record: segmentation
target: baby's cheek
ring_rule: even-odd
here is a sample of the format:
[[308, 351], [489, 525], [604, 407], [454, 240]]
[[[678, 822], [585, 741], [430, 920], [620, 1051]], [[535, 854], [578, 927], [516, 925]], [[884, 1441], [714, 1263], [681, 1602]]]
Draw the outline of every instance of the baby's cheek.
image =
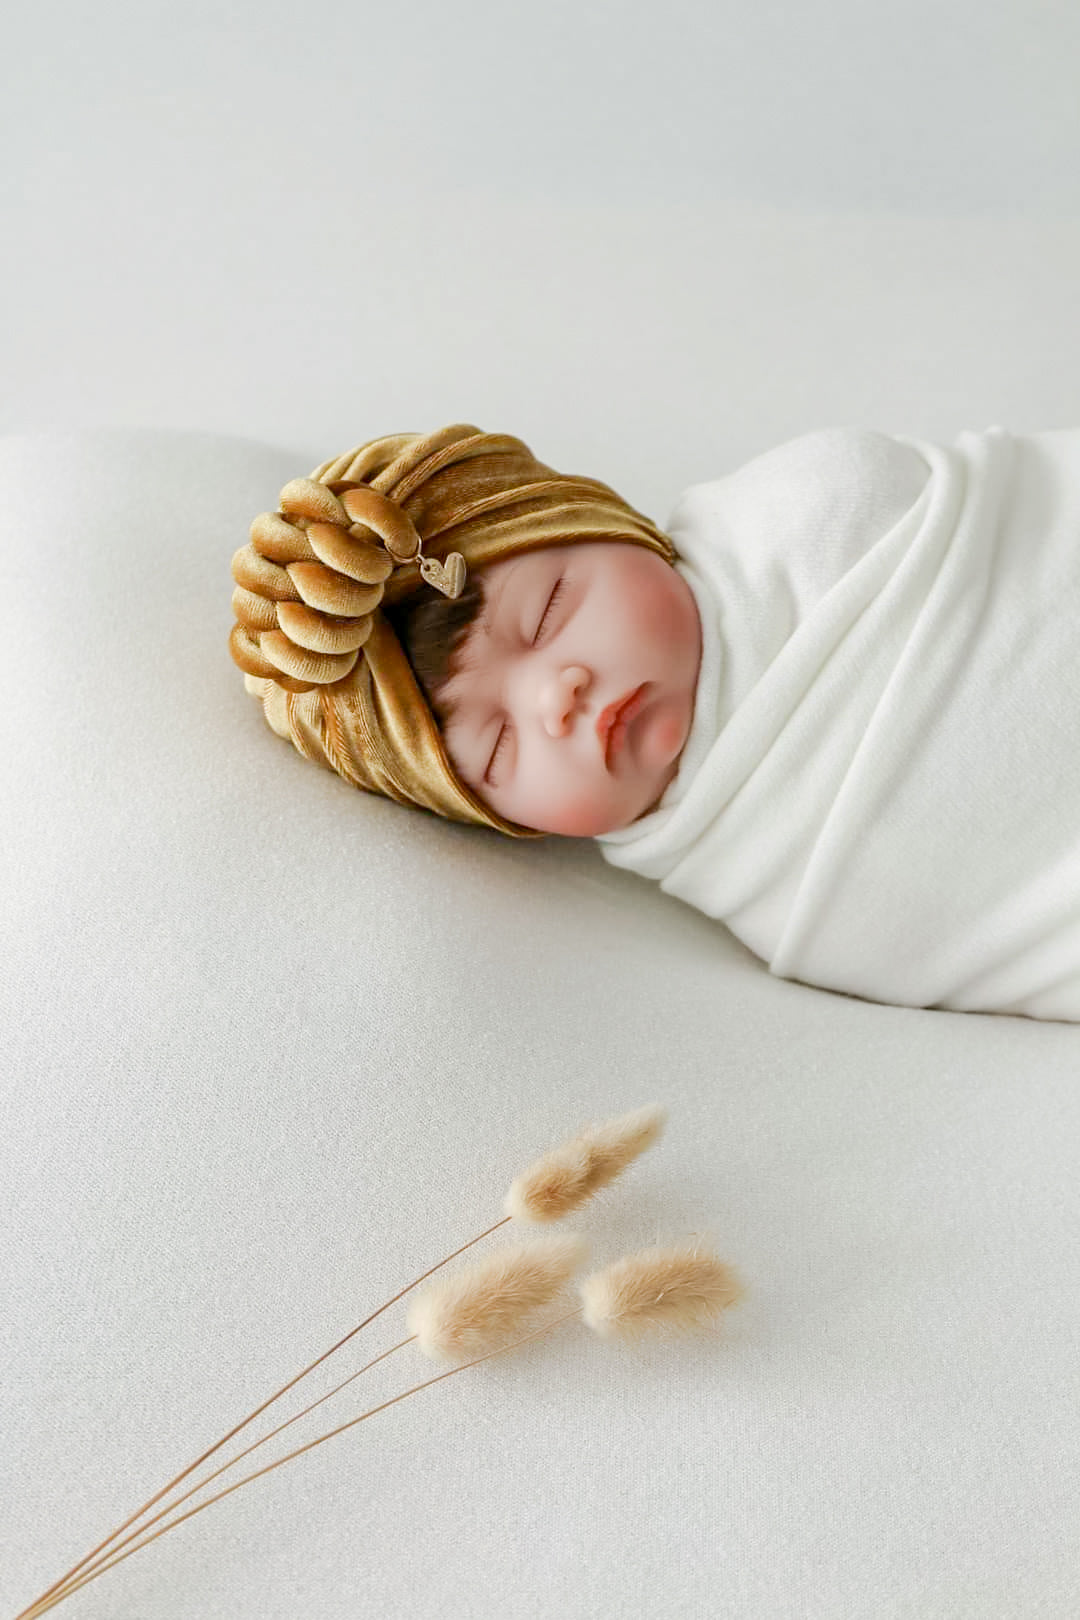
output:
[[611, 829], [618, 817], [607, 793], [594, 789], [584, 788], [564, 797], [558, 805], [551, 808], [549, 829], [564, 836], [579, 837], [591, 837]]
[[657, 715], [651, 738], [659, 759], [665, 762], [673, 758], [680, 751], [685, 739], [686, 726], [682, 716], [672, 708], [664, 708]]

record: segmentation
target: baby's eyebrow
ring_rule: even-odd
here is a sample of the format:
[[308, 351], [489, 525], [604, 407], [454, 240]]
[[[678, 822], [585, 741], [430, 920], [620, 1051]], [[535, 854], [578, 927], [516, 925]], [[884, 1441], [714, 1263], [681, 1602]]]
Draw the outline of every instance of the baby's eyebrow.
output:
[[475, 668], [478, 662], [478, 642], [484, 639], [490, 639], [496, 618], [497, 609], [505, 593], [512, 571], [506, 568], [493, 587], [484, 582], [481, 610], [471, 624], [454, 660], [457, 671]]
[[495, 620], [496, 610], [501, 604], [511, 579], [516, 573], [516, 568], [512, 566], [501, 571], [501, 577], [490, 590], [485, 583], [483, 607], [478, 619], [485, 634], [490, 635]]

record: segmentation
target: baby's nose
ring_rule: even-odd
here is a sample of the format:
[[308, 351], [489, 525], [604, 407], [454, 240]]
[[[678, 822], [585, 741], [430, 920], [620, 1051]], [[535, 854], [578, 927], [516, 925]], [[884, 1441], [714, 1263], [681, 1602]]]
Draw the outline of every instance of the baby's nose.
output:
[[543, 716], [545, 728], [551, 736], [560, 736], [565, 733], [571, 716], [577, 706], [579, 694], [589, 686], [589, 672], [580, 666], [571, 666], [564, 669], [545, 688]]

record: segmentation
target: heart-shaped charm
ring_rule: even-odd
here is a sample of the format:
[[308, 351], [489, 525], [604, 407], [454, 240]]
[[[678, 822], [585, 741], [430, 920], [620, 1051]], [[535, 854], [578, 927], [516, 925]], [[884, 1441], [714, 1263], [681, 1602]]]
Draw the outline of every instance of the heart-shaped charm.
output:
[[459, 553], [451, 553], [442, 561], [421, 555], [419, 561], [420, 573], [426, 582], [449, 598], [456, 598], [460, 596], [464, 587], [466, 575], [465, 558]]

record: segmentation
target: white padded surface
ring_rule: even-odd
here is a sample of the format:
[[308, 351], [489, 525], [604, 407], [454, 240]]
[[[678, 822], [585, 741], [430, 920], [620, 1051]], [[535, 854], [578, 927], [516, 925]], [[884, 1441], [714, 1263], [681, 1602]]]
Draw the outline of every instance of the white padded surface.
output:
[[[671, 1110], [667, 1135], [576, 1227], [599, 1263], [659, 1238], [706, 1231], [751, 1289], [715, 1339], [620, 1352], [574, 1327], [440, 1383], [215, 1506], [78, 1595], [61, 1613], [154, 1620], [441, 1615], [453, 1620], [614, 1615], [987, 1620], [1074, 1615], [1080, 1596], [1074, 1481], [1078, 1444], [1080, 1031], [1013, 1018], [885, 1008], [775, 980], [719, 927], [572, 842], [518, 845], [363, 796], [307, 764], [268, 730], [227, 654], [231, 556], [253, 514], [312, 458], [211, 435], [105, 433], [0, 442], [5, 638], [0, 1144], [0, 1612], [12, 1615], [182, 1466], [412, 1277], [495, 1220], [510, 1176], [580, 1123], [658, 1099]], [[436, 1371], [409, 1346], [265, 1449], [274, 1456]], [[402, 1302], [299, 1389], [289, 1413], [404, 1335]]]

